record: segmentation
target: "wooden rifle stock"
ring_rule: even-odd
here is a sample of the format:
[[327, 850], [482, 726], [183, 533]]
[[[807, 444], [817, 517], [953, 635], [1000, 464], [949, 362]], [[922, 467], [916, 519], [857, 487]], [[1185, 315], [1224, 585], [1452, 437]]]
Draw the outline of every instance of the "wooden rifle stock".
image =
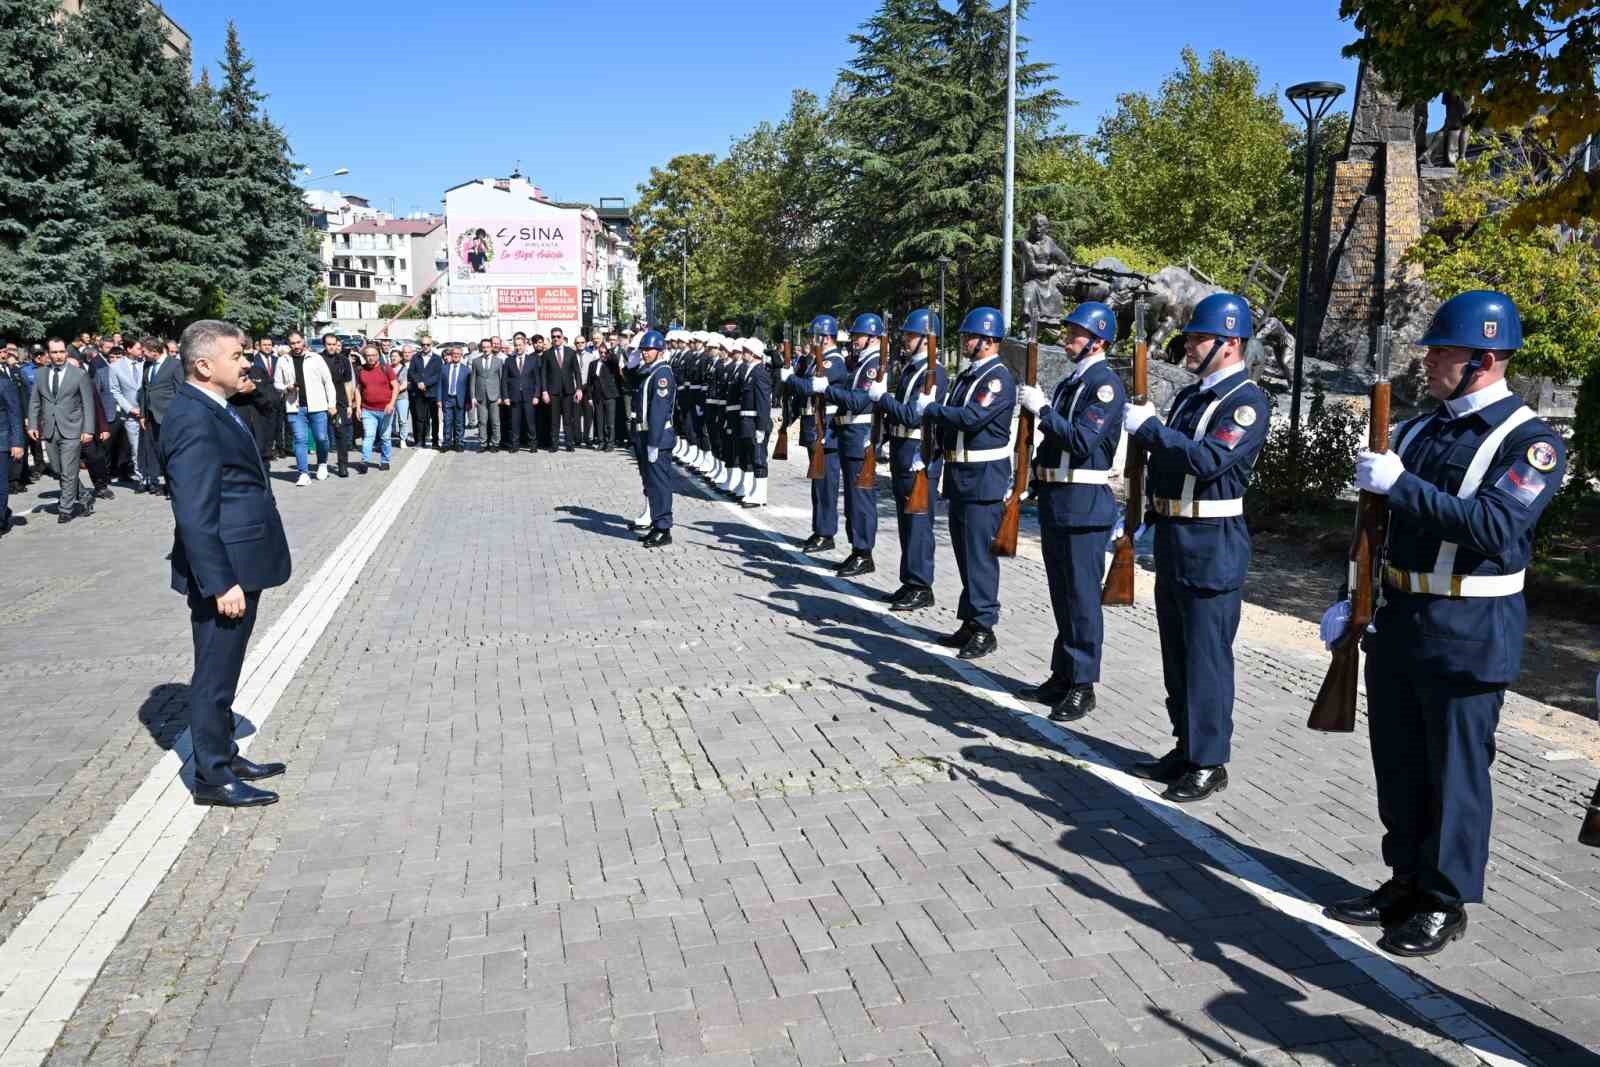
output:
[[[824, 480], [826, 476], [825, 442], [826, 426], [826, 396], [816, 396], [813, 401], [814, 441], [811, 447], [808, 474], [809, 480]], [[826, 377], [822, 356], [825, 342], [814, 343], [813, 350], [812, 377]]]
[[[788, 416], [790, 406], [786, 396], [782, 401], [782, 407], [784, 415], [776, 437], [772, 453], [772, 459], [779, 461], [788, 461], [788, 430], [790, 423]], [[783, 344], [783, 367], [792, 370], [793, 360], [791, 341], [785, 340]], [[780, 381], [780, 397], [783, 392]]]
[[[1012, 490], [1005, 504], [999, 529], [991, 543], [991, 551], [998, 557], [1011, 558], [1016, 555], [1020, 523], [1020, 505], [1029, 483], [1032, 449], [1036, 418], [1034, 414], [1023, 407], [1018, 419], [1018, 432], [1013, 459], [1014, 470]], [[1037, 386], [1039, 352], [1036, 323], [1030, 323], [1030, 327], [1024, 373], [1025, 385]]]
[[[937, 443], [937, 438], [931, 422], [924, 418], [920, 448], [921, 468], [915, 472], [912, 487], [907, 499], [906, 508], [908, 514], [925, 514], [931, 511], [930, 489], [928, 471], [931, 466]], [[936, 385], [937, 338], [935, 333], [929, 332], [925, 337], [926, 368], [922, 388], [923, 395], [933, 395]]]
[[[874, 405], [872, 427], [866, 453], [855, 487], [862, 490], [873, 490], [876, 485], [876, 469], [877, 453], [882, 441], [884, 418], [883, 412]], [[880, 343], [879, 364], [876, 380], [888, 383], [888, 350], [889, 336], [886, 332]]]
[[[1375, 591], [1381, 579], [1381, 557], [1387, 533], [1388, 496], [1362, 491], [1359, 495], [1355, 528], [1348, 557], [1351, 612], [1346, 628], [1333, 650], [1333, 657], [1306, 724], [1309, 729], [1326, 732], [1352, 732], [1356, 724], [1360, 666], [1360, 641], [1375, 615]], [[1369, 450], [1380, 453], [1387, 450], [1390, 407], [1386, 326], [1381, 332], [1377, 357], [1379, 373], [1370, 393]]]
[[[1146, 453], [1144, 447], [1129, 439], [1125, 464], [1124, 479], [1127, 498], [1122, 536], [1113, 545], [1113, 557], [1104, 582], [1101, 601], [1104, 606], [1131, 606], [1135, 599], [1135, 535], [1143, 520]], [[1146, 304], [1139, 300], [1134, 307], [1134, 348], [1132, 404], [1147, 403], [1149, 388], [1148, 365], [1148, 339], [1145, 327]]]

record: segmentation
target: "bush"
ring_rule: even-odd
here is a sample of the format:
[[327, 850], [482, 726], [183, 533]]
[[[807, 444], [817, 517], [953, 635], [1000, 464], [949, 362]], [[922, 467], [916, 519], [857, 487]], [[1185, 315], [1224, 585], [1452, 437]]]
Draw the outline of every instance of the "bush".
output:
[[1325, 506], [1338, 499], [1353, 483], [1356, 455], [1367, 442], [1367, 416], [1348, 404], [1329, 403], [1320, 381], [1313, 380], [1309, 406], [1304, 410], [1299, 469], [1294, 471], [1291, 464], [1290, 428], [1288, 423], [1275, 423], [1255, 466], [1252, 487], [1270, 511], [1285, 512]]

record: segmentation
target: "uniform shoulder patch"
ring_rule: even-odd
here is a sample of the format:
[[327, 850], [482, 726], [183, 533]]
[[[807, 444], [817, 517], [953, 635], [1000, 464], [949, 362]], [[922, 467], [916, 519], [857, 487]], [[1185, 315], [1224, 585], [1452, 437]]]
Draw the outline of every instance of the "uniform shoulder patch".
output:
[[1115, 391], [1112, 385], [1108, 383], [1103, 383], [1096, 392], [1096, 399], [1102, 403], [1109, 403], [1114, 400], [1115, 395]]
[[1558, 455], [1554, 446], [1546, 441], [1536, 441], [1527, 449], [1527, 463], [1535, 470], [1541, 472], [1548, 472], [1554, 469], [1558, 461]]
[[658, 378], [657, 390], [658, 395], [664, 397], [669, 393], [669, 381], [664, 377]]
[[1233, 411], [1233, 420], [1240, 426], [1248, 428], [1255, 423], [1257, 416], [1254, 408], [1247, 405], [1240, 405]]
[[1537, 500], [1547, 485], [1547, 479], [1528, 463], [1518, 461], [1509, 468], [1496, 483], [1496, 488], [1506, 492], [1525, 507], [1531, 507]]
[[1224, 424], [1215, 428], [1208, 436], [1222, 444], [1232, 451], [1245, 436], [1245, 430], [1236, 425], [1232, 426]]
[[876, 380], [878, 376], [878, 367], [874, 366], [867, 368], [865, 377], [869, 380]]
[[997, 377], [989, 380], [986, 384], [986, 389], [992, 393], [997, 393], [1001, 391], [1003, 387], [1002, 380]]

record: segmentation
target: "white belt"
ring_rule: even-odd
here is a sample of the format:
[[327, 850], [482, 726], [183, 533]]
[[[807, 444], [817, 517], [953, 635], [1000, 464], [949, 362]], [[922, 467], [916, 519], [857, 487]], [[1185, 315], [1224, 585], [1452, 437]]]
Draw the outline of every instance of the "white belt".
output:
[[1195, 500], [1185, 501], [1176, 499], [1156, 497], [1151, 499], [1151, 510], [1160, 516], [1172, 518], [1215, 518], [1239, 516], [1243, 515], [1243, 498], [1216, 500]]
[[833, 416], [835, 426], [869, 424], [873, 421], [874, 415], [870, 413], [865, 414], [851, 415], [850, 414]]
[[753, 418], [758, 416], [758, 411], [755, 409], [741, 409], [738, 414], [742, 417], [749, 417]]
[[903, 439], [921, 439], [923, 431], [921, 427], [909, 427], [898, 424], [888, 426], [890, 436]]
[[1465, 576], [1446, 573], [1427, 573], [1403, 571], [1393, 567], [1384, 567], [1384, 585], [1402, 592], [1432, 595], [1454, 599], [1510, 596], [1521, 592], [1524, 587], [1525, 571], [1504, 575]]
[[704, 402], [708, 405], [721, 406], [725, 406], [726, 400], [711, 398], [708, 397]]
[[958, 450], [945, 453], [946, 462], [961, 464], [965, 463], [972, 464], [995, 461], [1009, 458], [1012, 454], [1012, 448], [1008, 446], [994, 449], [964, 451]]
[[[636, 423], [636, 429], [644, 432], [648, 431], [649, 427], [647, 422], [641, 421]], [[672, 422], [669, 418], [663, 425], [664, 429], [672, 428]]]
[[1033, 478], [1038, 482], [1092, 485], [1109, 485], [1110, 470], [1077, 469], [1064, 466], [1057, 468], [1046, 468], [1035, 466], [1033, 470]]

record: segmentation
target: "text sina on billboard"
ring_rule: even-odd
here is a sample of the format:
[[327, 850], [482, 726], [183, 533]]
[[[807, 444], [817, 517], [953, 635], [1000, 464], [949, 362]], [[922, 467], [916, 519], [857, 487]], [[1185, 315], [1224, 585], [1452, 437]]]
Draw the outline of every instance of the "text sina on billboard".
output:
[[526, 220], [482, 219], [466, 222], [454, 237], [453, 245], [456, 256], [456, 275], [464, 279], [476, 275], [522, 276], [544, 276], [577, 272], [576, 244], [569, 227], [557, 221], [543, 222]]

